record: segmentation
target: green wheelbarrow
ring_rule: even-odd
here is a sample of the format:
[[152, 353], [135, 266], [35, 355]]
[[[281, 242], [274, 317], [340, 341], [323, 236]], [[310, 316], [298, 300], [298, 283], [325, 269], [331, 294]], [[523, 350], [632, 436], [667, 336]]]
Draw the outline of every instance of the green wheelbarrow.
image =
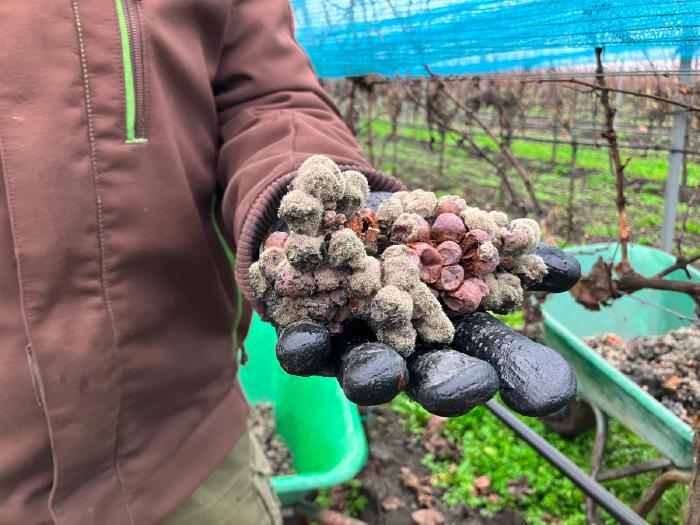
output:
[[367, 457], [367, 444], [357, 407], [346, 399], [335, 378], [316, 377], [304, 378], [289, 375], [282, 370], [275, 357], [276, 334], [273, 327], [254, 316], [245, 347], [250, 356], [249, 362], [240, 369], [240, 379], [247, 397], [251, 403], [266, 401], [274, 403], [277, 429], [291, 450], [293, 466], [297, 474], [273, 477], [272, 485], [284, 506], [290, 506], [296, 503], [308, 493], [314, 490], [340, 484], [354, 477], [363, 467]]
[[[592, 473], [600, 481], [659, 469], [665, 470], [654, 485], [661, 491], [646, 493], [636, 511], [644, 515], [660, 497], [663, 489], [673, 482], [685, 480], [683, 472], [693, 467], [693, 430], [630, 379], [607, 362], [583, 341], [585, 337], [610, 331], [626, 339], [638, 336], [659, 335], [689, 325], [694, 315], [694, 304], [691, 298], [681, 293], [644, 289], [634, 294], [617, 299], [613, 304], [598, 311], [590, 311], [575, 302], [571, 294], [551, 294], [543, 306], [545, 332], [541, 342], [559, 351], [574, 368], [577, 374], [579, 395], [593, 406], [597, 422], [597, 433], [592, 462]], [[605, 414], [613, 416], [641, 439], [655, 447], [666, 459], [621, 468], [614, 471], [600, 472], [607, 431]], [[634, 269], [644, 275], [654, 275], [674, 263], [675, 258], [669, 254], [653, 248], [634, 244], [629, 246], [629, 259]], [[620, 257], [618, 244], [599, 244], [570, 248], [565, 251], [575, 255], [581, 264], [583, 274], [587, 273], [599, 256], [608, 261], [618, 261]], [[681, 269], [669, 274], [668, 279], [689, 279]], [[700, 272], [690, 268], [691, 281], [700, 282]]]

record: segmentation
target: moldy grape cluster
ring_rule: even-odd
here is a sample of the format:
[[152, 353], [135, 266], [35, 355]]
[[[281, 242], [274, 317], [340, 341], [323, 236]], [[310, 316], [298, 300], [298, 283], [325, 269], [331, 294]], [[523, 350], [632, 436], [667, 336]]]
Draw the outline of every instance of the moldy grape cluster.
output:
[[273, 319], [281, 328], [301, 319], [311, 319], [324, 325], [333, 333], [339, 333], [344, 323], [353, 320], [365, 320], [376, 333], [378, 340], [391, 346], [406, 357], [413, 351], [417, 337], [428, 344], [449, 344], [455, 334], [449, 316], [472, 314], [476, 309], [505, 313], [521, 308], [524, 289], [542, 280], [548, 269], [540, 257], [529, 253], [540, 241], [539, 225], [531, 219], [509, 220], [504, 213], [469, 207], [462, 198], [450, 195], [438, 199], [433, 193], [420, 190], [396, 192], [375, 211], [365, 207], [370, 192], [365, 176], [356, 171], [342, 171], [327, 157], [314, 155], [303, 163], [280, 205], [279, 214], [289, 227], [291, 233], [275, 232], [268, 237], [259, 260], [250, 267], [251, 286], [255, 295], [267, 304]]

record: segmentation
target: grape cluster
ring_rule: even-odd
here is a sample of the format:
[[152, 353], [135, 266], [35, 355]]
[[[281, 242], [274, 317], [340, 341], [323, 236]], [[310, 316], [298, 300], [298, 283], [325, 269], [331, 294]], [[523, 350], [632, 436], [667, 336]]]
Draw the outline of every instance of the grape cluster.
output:
[[508, 313], [521, 307], [523, 299], [523, 288], [541, 282], [547, 272], [547, 267], [539, 256], [527, 253], [536, 247], [540, 239], [540, 231], [537, 222], [531, 219], [516, 219], [510, 222], [506, 214], [496, 211], [487, 212], [467, 205], [464, 199], [450, 194], [439, 199], [432, 193], [420, 190], [409, 192], [398, 192], [379, 206], [377, 220], [391, 243], [406, 245], [411, 251], [411, 258], [419, 268], [421, 279], [441, 301], [449, 315], [468, 315], [480, 308], [502, 313]]
[[523, 298], [523, 288], [542, 280], [547, 270], [542, 258], [526, 253], [537, 245], [540, 235], [537, 223], [527, 218], [509, 221], [505, 214], [467, 206], [463, 199], [450, 195], [439, 199], [432, 193], [420, 190], [395, 193], [375, 211], [365, 207], [369, 193], [366, 177], [355, 171], [342, 171], [327, 157], [315, 155], [303, 163], [280, 205], [279, 214], [289, 227], [290, 232], [274, 232], [267, 238], [259, 260], [249, 268], [251, 287], [256, 297], [265, 302], [272, 318], [280, 328], [303, 319], [317, 321], [334, 333], [340, 333], [344, 324], [353, 320], [366, 321], [376, 333], [378, 340], [391, 346], [406, 357], [413, 351], [418, 337], [426, 343], [449, 344], [454, 336], [454, 327], [448, 316], [469, 314], [479, 309], [507, 312], [519, 308]]

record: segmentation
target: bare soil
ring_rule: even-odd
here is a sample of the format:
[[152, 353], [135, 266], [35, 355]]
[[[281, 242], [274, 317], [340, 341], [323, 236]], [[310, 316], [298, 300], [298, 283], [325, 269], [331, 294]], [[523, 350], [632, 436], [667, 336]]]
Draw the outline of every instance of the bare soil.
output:
[[369, 444], [369, 457], [366, 467], [358, 477], [362, 483], [363, 491], [368, 500], [365, 510], [359, 518], [370, 524], [384, 525], [449, 524], [472, 525], [522, 525], [526, 523], [521, 517], [511, 512], [503, 511], [490, 518], [484, 518], [475, 510], [463, 506], [451, 507], [440, 501], [441, 491], [430, 484], [430, 471], [420, 461], [428, 451], [451, 455], [459, 462], [459, 451], [446, 441], [442, 441], [437, 432], [431, 434], [430, 424], [421, 437], [405, 431], [400, 417], [387, 405], [372, 408], [366, 427]]

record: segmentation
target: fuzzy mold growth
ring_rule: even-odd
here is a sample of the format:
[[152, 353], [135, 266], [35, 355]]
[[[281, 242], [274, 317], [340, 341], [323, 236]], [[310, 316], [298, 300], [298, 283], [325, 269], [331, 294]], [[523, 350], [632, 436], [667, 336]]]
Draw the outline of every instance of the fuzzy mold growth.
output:
[[322, 323], [332, 334], [341, 331], [345, 323], [358, 320], [367, 321], [379, 340], [408, 358], [418, 341], [432, 345], [451, 344], [455, 331], [450, 317], [469, 315], [481, 309], [504, 313], [520, 308], [523, 301], [523, 289], [541, 282], [548, 271], [544, 261], [532, 252], [540, 238], [539, 225], [531, 219], [509, 219], [505, 213], [470, 207], [461, 196], [448, 195], [437, 199], [433, 193], [421, 190], [397, 192], [379, 204], [377, 211], [365, 207], [370, 192], [366, 177], [356, 170], [341, 171], [335, 163], [326, 157], [314, 155], [302, 164], [278, 212], [290, 228], [290, 233], [273, 232], [266, 241], [259, 261], [250, 266], [250, 282], [254, 295], [268, 304], [273, 319], [281, 327], [302, 319], [310, 319]]

